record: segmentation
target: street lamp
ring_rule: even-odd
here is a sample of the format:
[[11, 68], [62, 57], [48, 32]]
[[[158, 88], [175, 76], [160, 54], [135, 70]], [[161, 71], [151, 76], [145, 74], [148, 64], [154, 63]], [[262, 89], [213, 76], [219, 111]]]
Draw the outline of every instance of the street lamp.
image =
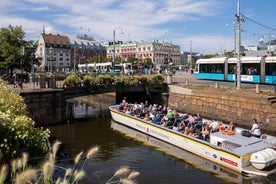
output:
[[[49, 67], [48, 66], [48, 71], [52, 73], [52, 71], [53, 63], [51, 62], [53, 62], [52, 59], [53, 48], [51, 46], [49, 49], [50, 57], [50, 61], [48, 65]], [[50, 69], [51, 67], [51, 71]]]
[[113, 32], [113, 48], [112, 63], [112, 68], [114, 71], [115, 61], [115, 33], [117, 29], [120, 29], [122, 35], [123, 33], [123, 32], [122, 28], [118, 27], [114, 29]]
[[32, 78], [33, 86], [35, 92], [35, 73], [34, 62], [35, 54], [33, 51], [31, 54], [32, 65], [31, 68], [31, 72], [32, 76], [31, 74]]
[[24, 60], [23, 59], [25, 50], [25, 46], [24, 45], [21, 49], [21, 63], [20, 61], [21, 67], [21, 83], [23, 83], [23, 64]]

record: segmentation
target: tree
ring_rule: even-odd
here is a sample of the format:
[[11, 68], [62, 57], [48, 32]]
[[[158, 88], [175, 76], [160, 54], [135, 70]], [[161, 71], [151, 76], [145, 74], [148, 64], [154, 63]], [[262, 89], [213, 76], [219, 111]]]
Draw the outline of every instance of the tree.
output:
[[138, 63], [138, 59], [134, 56], [129, 56], [127, 59], [128, 64], [129, 63], [136, 64]]
[[207, 54], [205, 55], [201, 58], [207, 59], [215, 57], [218, 57], [220, 55], [218, 54]]
[[89, 63], [95, 63], [104, 62], [108, 62], [109, 60], [109, 59], [103, 56], [94, 56], [90, 58]]
[[0, 63], [0, 67], [7, 70], [7, 72], [13, 73], [11, 72], [15, 69], [13, 68], [20, 68], [21, 66], [21, 62], [20, 64], [22, 52], [22, 48], [26, 43], [23, 39], [25, 35], [23, 31], [21, 26], [17, 26], [13, 27], [14, 26], [10, 25], [8, 27], [0, 29], [0, 44], [2, 48], [1, 58]]

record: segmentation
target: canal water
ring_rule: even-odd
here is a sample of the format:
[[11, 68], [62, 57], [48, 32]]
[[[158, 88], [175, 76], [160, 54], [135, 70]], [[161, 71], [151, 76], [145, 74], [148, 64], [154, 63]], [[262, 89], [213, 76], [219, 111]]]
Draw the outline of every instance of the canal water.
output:
[[[135, 181], [140, 184], [169, 184], [198, 183], [203, 184], [242, 183], [249, 184], [262, 183], [267, 184], [276, 183], [276, 175], [268, 178], [262, 177], [257, 177], [249, 178], [226, 168], [224, 168], [209, 161], [152, 137], [128, 128], [113, 121], [109, 115], [108, 106], [115, 103], [115, 98], [113, 94], [89, 96], [75, 99], [70, 103], [74, 102], [74, 115], [82, 120], [78, 121], [72, 121], [68, 124], [46, 127], [51, 130], [51, 135], [53, 139], [57, 139], [63, 143], [58, 154], [58, 166], [65, 168], [73, 168], [75, 155], [82, 151], [85, 152], [95, 146], [99, 146], [100, 150], [95, 156], [87, 161], [83, 168], [86, 172], [86, 176], [80, 183], [95, 184], [106, 183], [120, 167], [127, 166], [132, 171], [138, 171], [140, 174]], [[57, 176], [64, 177], [64, 170], [57, 169]], [[82, 164], [77, 167], [80, 168]]]

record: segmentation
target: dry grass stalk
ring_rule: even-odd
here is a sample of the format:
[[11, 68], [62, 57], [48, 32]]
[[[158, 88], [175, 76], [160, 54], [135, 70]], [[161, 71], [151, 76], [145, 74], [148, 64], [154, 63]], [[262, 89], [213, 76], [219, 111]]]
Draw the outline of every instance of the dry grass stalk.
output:
[[130, 170], [129, 169], [128, 167], [123, 167], [121, 168], [115, 172], [114, 176], [118, 176], [116, 177], [128, 174]]
[[87, 159], [91, 158], [91, 157], [99, 151], [99, 146], [96, 146], [92, 148], [88, 151], [87, 155]]
[[76, 156], [74, 161], [75, 165], [78, 164], [81, 159], [83, 152], [81, 152]]
[[136, 171], [133, 171], [129, 174], [128, 179], [133, 179], [137, 177], [140, 173]]
[[28, 158], [28, 154], [27, 153], [23, 153], [22, 156], [22, 166], [24, 171], [26, 167], [27, 166]]
[[59, 148], [61, 144], [61, 142], [59, 141], [55, 141], [52, 147], [52, 152], [54, 157], [55, 157]]
[[49, 181], [52, 177], [54, 172], [54, 168], [55, 166], [53, 162], [47, 161], [43, 164], [42, 168], [42, 172], [44, 177], [44, 181]]
[[[85, 176], [85, 172], [82, 170], [78, 171], [77, 170], [74, 174], [74, 181], [76, 182], [80, 180]], [[74, 182], [73, 181], [73, 183], [74, 183]]]
[[21, 184], [30, 183], [31, 181], [36, 179], [36, 177], [37, 171], [33, 169], [27, 169], [27, 170], [20, 172], [22, 173], [17, 174], [17, 175], [15, 179], [15, 184]]
[[23, 165], [23, 163], [21, 159], [17, 159], [16, 161], [17, 169], [18, 170], [22, 169]]
[[135, 182], [127, 178], [123, 178], [122, 180], [121, 178], [119, 183], [122, 184], [135, 184]]
[[11, 164], [12, 170], [12, 174], [15, 174], [17, 170], [17, 167], [16, 160], [12, 160]]
[[4, 182], [6, 179], [8, 173], [8, 169], [7, 165], [3, 165], [1, 169], [0, 176], [0, 182], [1, 184], [4, 183]]

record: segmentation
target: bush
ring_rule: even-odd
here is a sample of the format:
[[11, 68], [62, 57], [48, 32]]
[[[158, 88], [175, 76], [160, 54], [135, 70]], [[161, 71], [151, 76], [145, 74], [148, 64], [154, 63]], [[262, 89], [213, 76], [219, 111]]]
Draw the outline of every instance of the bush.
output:
[[152, 75], [151, 79], [152, 83], [162, 84], [164, 80], [163, 76], [160, 74], [155, 74], [157, 75]]
[[35, 123], [32, 119], [27, 116], [26, 106], [21, 96], [12, 91], [10, 87], [6, 86], [2, 80], [0, 80], [0, 89], [1, 87], [0, 96], [0, 156], [2, 161], [8, 161], [13, 158], [17, 157], [24, 152], [29, 152], [30, 156], [34, 157], [41, 156], [47, 153], [49, 149], [50, 145], [49, 141], [50, 133], [48, 129], [44, 130], [43, 128], [36, 128]]
[[71, 87], [72, 86], [79, 86], [81, 82], [81, 78], [76, 74], [75, 73], [71, 74], [63, 81], [65, 86]]

